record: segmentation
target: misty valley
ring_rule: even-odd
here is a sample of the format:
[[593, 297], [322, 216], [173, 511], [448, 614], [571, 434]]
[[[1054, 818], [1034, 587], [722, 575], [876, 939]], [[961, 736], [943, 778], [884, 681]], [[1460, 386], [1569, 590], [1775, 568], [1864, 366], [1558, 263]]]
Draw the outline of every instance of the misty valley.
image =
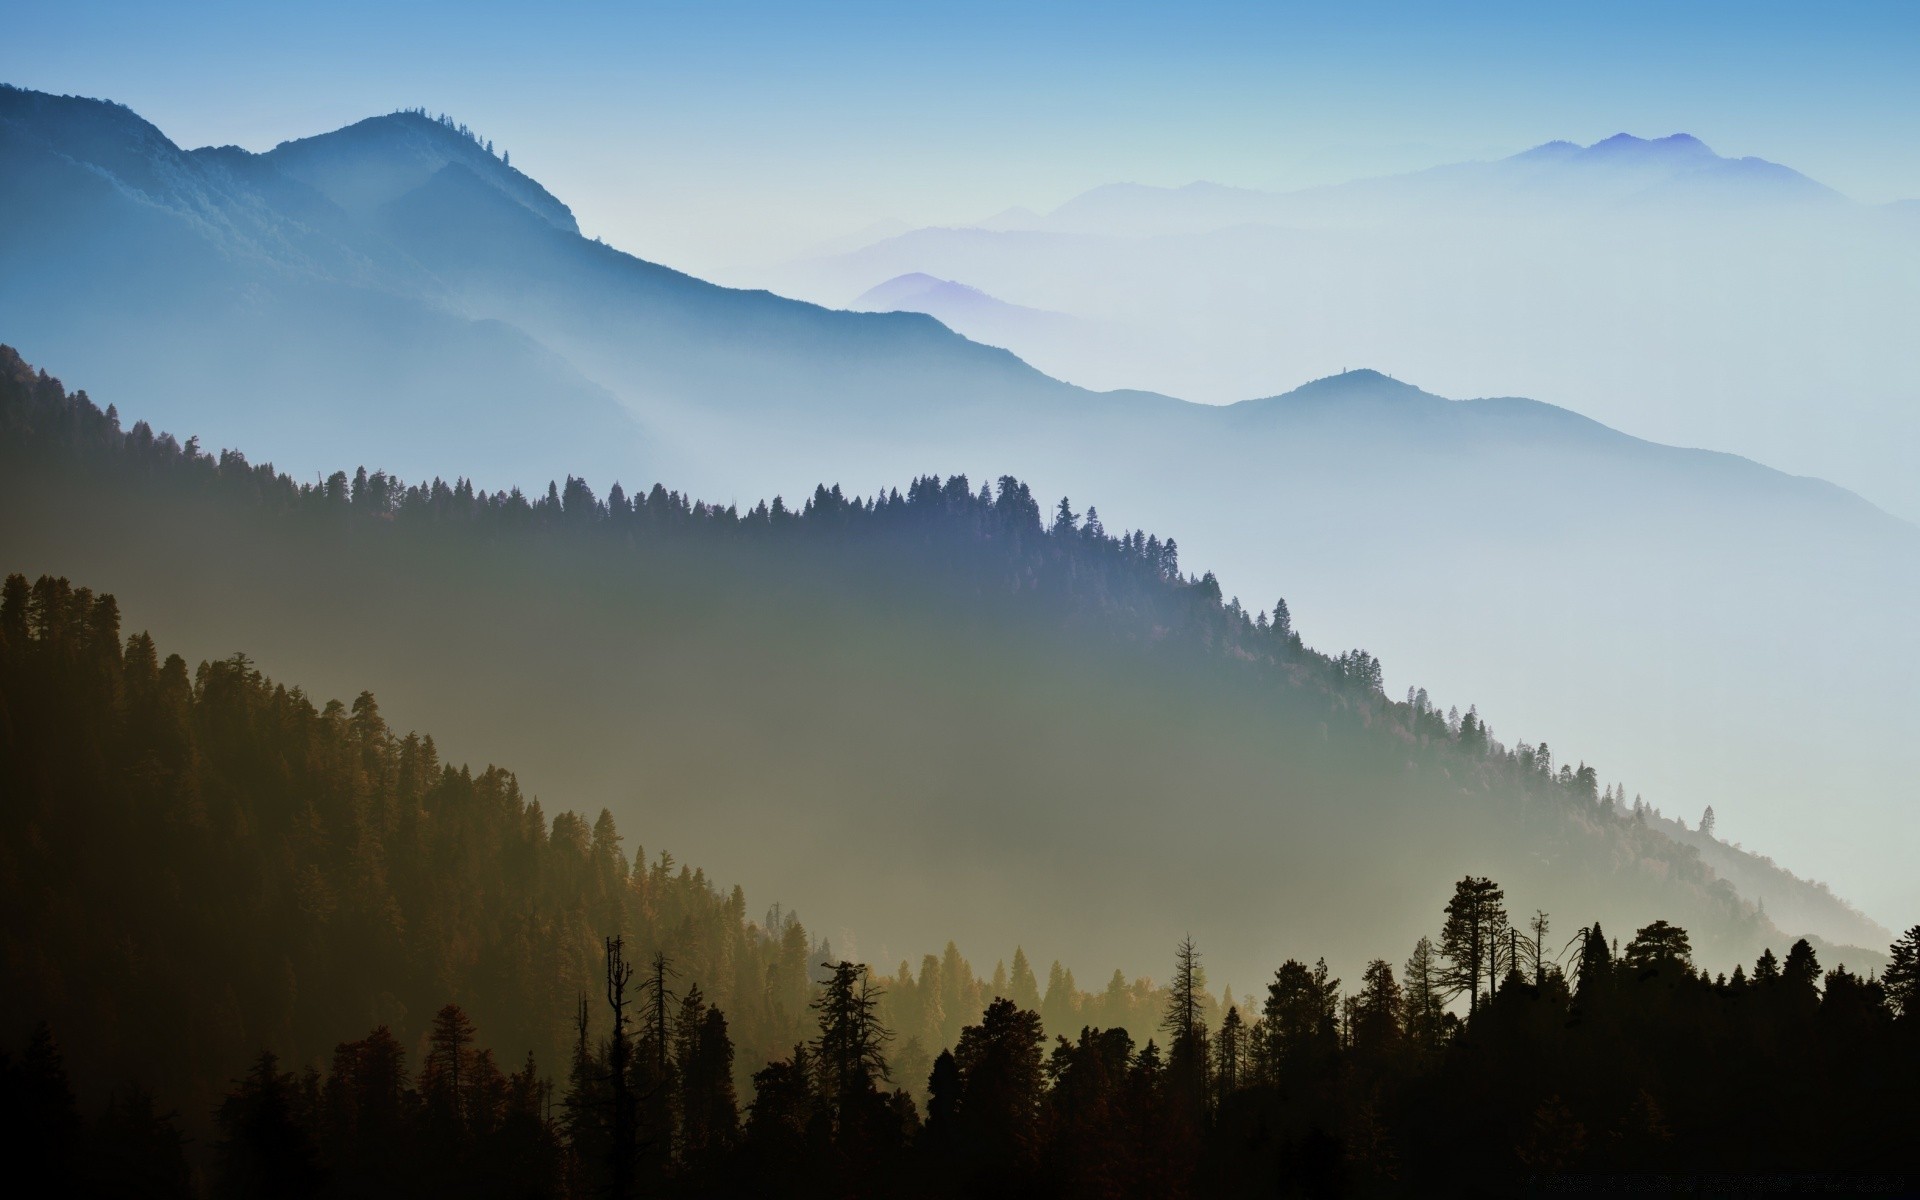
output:
[[[1914, 805], [1920, 546], [1903, 469], [1913, 415], [1895, 383], [1920, 226], [1769, 161], [1628, 134], [1302, 190], [1110, 184], [973, 223], [886, 226], [765, 264], [691, 274], [621, 251], [474, 129], [411, 106], [264, 150], [186, 146], [123, 104], [0, 84], [0, 1134], [19, 1194], [194, 1197], [1167, 1197], [1920, 1192], [1920, 808]], [[1387, 342], [1452, 386], [1500, 354], [1583, 411], [1510, 395], [1453, 400], [1364, 365], [1261, 393]], [[1849, 473], [1833, 482], [1705, 448], [1711, 433]], [[1840, 327], [1872, 351], [1852, 375], [1820, 366]], [[1826, 425], [1798, 408], [1806, 378], [1836, 387]], [[1768, 353], [1715, 366], [1723, 332]]]

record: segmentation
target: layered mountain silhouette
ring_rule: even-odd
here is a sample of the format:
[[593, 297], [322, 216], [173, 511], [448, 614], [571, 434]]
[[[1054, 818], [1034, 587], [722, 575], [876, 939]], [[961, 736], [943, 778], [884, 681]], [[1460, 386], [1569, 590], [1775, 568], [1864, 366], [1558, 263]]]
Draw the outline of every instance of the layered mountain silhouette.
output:
[[[1906, 736], [1920, 651], [1904, 605], [1920, 580], [1920, 533], [1840, 489], [1720, 454], [1658, 446], [1529, 399], [1448, 400], [1372, 371], [1339, 372], [1285, 395], [1220, 407], [1070, 386], [919, 313], [850, 313], [707, 283], [580, 236], [564, 206], [452, 123], [402, 112], [255, 155], [234, 148], [183, 151], [124, 107], [11, 89], [0, 93], [0, 328], [32, 360], [208, 447], [237, 446], [304, 479], [354, 461], [412, 478], [469, 475], [494, 488], [579, 475], [730, 501], [809, 494], [823, 480], [861, 495], [927, 473], [1022, 477], [1043, 497], [1097, 507], [1108, 526], [1162, 529], [1252, 606], [1284, 593], [1324, 646], [1365, 645], [1383, 657], [1393, 690], [1417, 683], [1493, 714], [1525, 714], [1512, 736], [1580, 746], [1658, 804], [1714, 804], [1723, 830], [1835, 885], [1889, 920], [1918, 903], [1898, 848], [1920, 833], [1907, 798], [1917, 776]], [[61, 566], [62, 544], [10, 520], [15, 569], [47, 569], [119, 588], [107, 561]], [[458, 728], [406, 712], [443, 684], [376, 665], [339, 685], [394, 692], [399, 722]], [[1027, 245], [1051, 273], [1050, 238], [1110, 246], [1096, 235], [973, 231], [961, 236]], [[929, 272], [1043, 310], [1047, 293], [959, 270]], [[1363, 273], [1351, 282], [1384, 328], [1406, 297]], [[1311, 339], [1347, 314], [1266, 327], [1273, 343]], [[1598, 337], [1591, 353], [1628, 364], [1646, 358], [1641, 343]], [[1204, 272], [1168, 299], [1193, 309], [1213, 294]], [[1242, 336], [1238, 328], [1195, 338], [1188, 352], [1204, 358]], [[1428, 299], [1416, 306], [1438, 326], [1465, 317]], [[1283, 292], [1242, 258], [1235, 278]]]
[[[131, 112], [113, 104], [9, 89], [0, 94], [0, 145], [7, 230], [0, 234], [0, 316], [12, 336], [50, 361], [91, 361], [103, 388], [149, 379], [155, 416], [214, 440], [304, 448], [314, 465], [347, 455], [349, 426], [363, 443], [355, 452], [411, 473], [464, 470], [489, 477], [632, 468], [644, 458], [659, 475], [685, 468], [670, 455], [677, 423], [698, 424], [720, 398], [729, 409], [854, 410], [961, 403], [1066, 390], [1003, 353], [969, 343], [920, 315], [846, 316], [764, 295], [719, 288], [582, 238], [567, 208], [450, 123], [402, 112], [255, 155], [230, 147], [184, 152]], [[445, 457], [433, 462], [419, 452], [436, 441]], [[569, 459], [564, 446], [585, 448], [588, 460]]]
[[1116, 328], [1100, 347], [1031, 327], [1003, 343], [1048, 373], [1092, 387], [1130, 386], [1223, 403], [1363, 363], [1395, 371], [1452, 395], [1496, 389], [1541, 396], [1656, 440], [1729, 449], [1796, 472], [1833, 479], [1910, 519], [1920, 516], [1920, 489], [1903, 451], [1920, 440], [1912, 390], [1920, 360], [1902, 330], [1920, 320], [1920, 232], [1895, 206], [1858, 204], [1786, 166], [1756, 158], [1723, 157], [1689, 134], [1647, 139], [1621, 134], [1587, 146], [1555, 141], [1514, 156], [1281, 194], [1201, 182], [1175, 188], [1120, 183], [1093, 189], [1044, 214], [1004, 212], [973, 227], [920, 229], [744, 277], [794, 296], [830, 303], [907, 272], [961, 280], [990, 294]]
[[1725, 158], [1688, 133], [1647, 140], [1622, 132], [1588, 146], [1556, 140], [1498, 161], [1451, 164], [1414, 173], [1281, 193], [1198, 182], [1178, 188], [1126, 183], [1095, 187], [1044, 215], [1009, 211], [979, 224], [981, 228], [1127, 236], [1212, 232], [1238, 225], [1441, 220], [1459, 215], [1456, 205], [1471, 203], [1484, 212], [1554, 219], [1621, 208], [1699, 205], [1715, 209], [1846, 205], [1842, 195], [1790, 168], [1758, 158]]
[[[601, 497], [579, 479], [527, 498], [346, 472], [306, 488], [234, 454], [190, 453], [129, 415], [113, 419], [0, 351], [0, 502], [14, 515], [0, 552], [31, 571], [76, 570], [118, 598], [121, 621], [191, 655], [301, 683], [316, 702], [372, 684], [380, 713], [425, 721], [446, 761], [509, 762], [546, 810], [609, 808], [630, 835], [800, 909], [840, 952], [888, 966], [952, 937], [969, 947], [1002, 946], [1016, 929], [1030, 957], [1067, 959], [1095, 982], [1113, 965], [1148, 973], [1183, 931], [1205, 934], [1216, 979], [1244, 990], [1284, 954], [1324, 953], [1342, 973], [1430, 931], [1458, 876], [1475, 870], [1501, 879], [1516, 910], [1631, 930], [1663, 915], [1687, 927], [1702, 963], [1731, 965], [1806, 932], [1829, 957], [1868, 969], [1890, 934], [1829, 894], [1757, 857], [1629, 806], [1604, 766], [1508, 736], [1426, 694], [1389, 697], [1367, 652], [1317, 653], [1313, 631], [1230, 603], [1166, 541], [1052, 513], [1018, 480], [919, 479], [870, 499], [819, 487], [801, 505], [715, 508], [660, 489]], [[253, 797], [267, 821], [298, 821], [303, 792]]]

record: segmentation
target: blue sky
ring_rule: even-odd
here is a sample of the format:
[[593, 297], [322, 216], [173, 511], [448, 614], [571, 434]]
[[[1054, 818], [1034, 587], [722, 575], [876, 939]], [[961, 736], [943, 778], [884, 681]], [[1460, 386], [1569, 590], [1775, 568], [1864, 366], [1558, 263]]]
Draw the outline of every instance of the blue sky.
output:
[[187, 145], [233, 142], [255, 149], [406, 105], [448, 111], [513, 152], [515, 162], [574, 206], [588, 232], [639, 253], [698, 270], [760, 259], [888, 217], [919, 223], [971, 220], [1015, 203], [1044, 209], [1103, 181], [1179, 183], [1201, 178], [1249, 186], [1298, 186], [1512, 152], [1556, 137], [1588, 142], [1621, 130], [1652, 136], [1685, 129], [1724, 153], [1775, 158], [1866, 201], [1920, 196], [1920, 4], [1516, 4], [740, 3], [638, 4], [100, 3], [9, 3], [0, 76], [19, 85], [121, 99]]

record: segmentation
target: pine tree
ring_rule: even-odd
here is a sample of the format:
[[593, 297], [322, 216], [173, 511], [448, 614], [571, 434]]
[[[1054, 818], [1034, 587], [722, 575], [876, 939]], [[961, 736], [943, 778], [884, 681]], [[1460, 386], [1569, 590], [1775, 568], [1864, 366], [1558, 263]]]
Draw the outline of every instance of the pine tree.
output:
[[638, 1155], [637, 1108], [632, 1087], [631, 1039], [627, 1027], [628, 990], [635, 970], [624, 956], [624, 937], [614, 936], [605, 941], [605, 969], [606, 999], [613, 1018], [607, 1057], [607, 1073], [611, 1094], [608, 1148], [609, 1193], [616, 1200], [624, 1200], [633, 1194], [635, 1167]]
[[579, 1171], [592, 1181], [591, 1191], [612, 1190], [606, 1173], [611, 1161], [613, 1094], [608, 1058], [596, 1054], [590, 1041], [590, 1009], [584, 994], [579, 999], [574, 1023], [575, 1037], [569, 1069], [567, 1094], [563, 1102], [562, 1125]]
[[1809, 1010], [1817, 1003], [1820, 969], [1817, 957], [1807, 939], [1799, 939], [1793, 944], [1781, 968], [1780, 981], [1793, 1001], [1804, 1009]]
[[991, 1002], [978, 1025], [964, 1027], [952, 1054], [960, 1078], [960, 1097], [957, 1112], [962, 1150], [973, 1169], [1006, 1167], [1028, 1161], [1037, 1148], [1039, 1109], [1043, 1083], [1041, 1048], [1044, 1037], [1038, 1012], [1022, 1009], [1004, 997]]
[[[725, 1016], [718, 1008], [706, 1007], [687, 1037], [679, 1071], [682, 1093], [682, 1155], [693, 1161], [731, 1146], [738, 1132], [738, 1107], [733, 1082], [734, 1051]], [[689, 1011], [683, 1000], [683, 1015]]]
[[1613, 961], [1607, 940], [1599, 923], [1595, 923], [1581, 931], [1581, 950], [1577, 971], [1577, 998], [1582, 1007], [1589, 1007], [1601, 999], [1611, 988], [1613, 980]]
[[1377, 958], [1368, 965], [1362, 977], [1362, 988], [1355, 999], [1352, 1038], [1356, 1050], [1376, 1055], [1386, 1052], [1398, 1044], [1403, 1034], [1405, 1004], [1402, 990], [1395, 978], [1390, 964]]
[[1445, 910], [1448, 917], [1443, 927], [1440, 951], [1446, 964], [1439, 978], [1451, 994], [1468, 993], [1470, 1015], [1478, 1010], [1480, 980], [1485, 979], [1489, 996], [1496, 988], [1505, 965], [1507, 918], [1502, 890], [1490, 879], [1470, 876], [1461, 880]]
[[1022, 948], [1017, 946], [1008, 983], [1008, 997], [1021, 1009], [1039, 1009], [1041, 1001], [1036, 976]]
[[1223, 1101], [1243, 1085], [1246, 1066], [1248, 1032], [1237, 1005], [1230, 1005], [1214, 1040], [1214, 1074], [1216, 1089], [1216, 1103]]
[[1889, 1003], [1896, 1015], [1907, 1017], [1920, 1016], [1920, 924], [1909, 929], [1889, 947], [1890, 961], [1881, 978]]
[[1050, 968], [1046, 990], [1039, 1006], [1047, 1031], [1063, 1035], [1071, 1031], [1075, 1018], [1075, 1001], [1077, 989], [1074, 984], [1072, 975], [1059, 960], [1054, 960]]
[[1290, 958], [1277, 969], [1264, 1004], [1260, 1026], [1262, 1036], [1254, 1047], [1255, 1065], [1263, 1081], [1277, 1082], [1290, 1074], [1314, 1070], [1331, 1057], [1338, 1045], [1337, 1008], [1337, 981], [1328, 978], [1323, 959], [1313, 970]]
[[1658, 972], [1667, 974], [1690, 973], [1692, 968], [1690, 940], [1685, 930], [1661, 920], [1639, 929], [1625, 951], [1624, 962], [1629, 969], [1643, 975]]
[[1203, 1016], [1205, 973], [1200, 964], [1200, 955], [1190, 935], [1182, 939], [1176, 950], [1176, 966], [1160, 1026], [1169, 1036], [1169, 1070], [1174, 1094], [1186, 1098], [1196, 1111], [1205, 1107], [1208, 1087], [1208, 1060], [1207, 1033]]
[[942, 1050], [934, 1061], [927, 1083], [928, 1095], [926, 1129], [928, 1137], [937, 1147], [945, 1148], [949, 1146], [957, 1135], [956, 1130], [960, 1100], [961, 1083], [958, 1065], [951, 1050]]
[[1406, 982], [1403, 994], [1405, 1028], [1408, 1035], [1415, 1045], [1427, 1050], [1437, 1049], [1445, 1035], [1444, 988], [1440, 978], [1441, 967], [1431, 940], [1423, 936], [1418, 941], [1405, 967]]
[[220, 1132], [215, 1190], [217, 1196], [249, 1197], [266, 1196], [299, 1198], [317, 1193], [321, 1178], [315, 1150], [302, 1118], [297, 1084], [292, 1076], [279, 1070], [276, 1055], [263, 1051], [247, 1075], [224, 1100], [216, 1117]]
[[1057, 506], [1051, 532], [1058, 536], [1076, 532], [1078, 517], [1071, 508], [1068, 498], [1063, 496]]
[[1529, 923], [1526, 946], [1529, 957], [1534, 987], [1539, 988], [1544, 987], [1547, 967], [1546, 954], [1546, 942], [1551, 926], [1550, 920], [1545, 910], [1538, 910]]
[[421, 1076], [421, 1088], [428, 1105], [429, 1114], [457, 1129], [465, 1129], [468, 1120], [469, 1098], [474, 1083], [472, 1068], [476, 1033], [472, 1022], [458, 1005], [448, 1004], [436, 1013]]
[[876, 1082], [890, 1078], [883, 1048], [892, 1035], [879, 1021], [877, 1010], [882, 991], [871, 983], [866, 965], [841, 961], [823, 964], [830, 973], [827, 984], [812, 1006], [819, 1015], [819, 1034], [813, 1046], [823, 1073], [823, 1095], [837, 1123], [844, 1122], [875, 1093]]

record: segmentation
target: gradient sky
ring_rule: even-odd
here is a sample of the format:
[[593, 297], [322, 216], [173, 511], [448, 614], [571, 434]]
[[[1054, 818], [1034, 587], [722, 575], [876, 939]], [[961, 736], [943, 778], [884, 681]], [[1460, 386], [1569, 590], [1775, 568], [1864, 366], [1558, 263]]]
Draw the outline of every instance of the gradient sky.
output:
[[7, 5], [0, 77], [26, 87], [120, 99], [184, 144], [235, 143], [255, 149], [407, 105], [449, 112], [494, 141], [577, 210], [584, 229], [634, 253], [698, 271], [772, 259], [889, 217], [917, 224], [970, 221], [1014, 204], [1044, 209], [1101, 182], [1181, 183], [1200, 178], [1247, 186], [1291, 187], [1512, 152], [1548, 140], [1691, 131], [1723, 153], [1780, 160], [1865, 201], [1920, 196], [1920, 4], [1616, 3], [1606, 5], [1327, 3], [694, 3], [676, 4], [324, 3], [151, 3], [15, 0]]

